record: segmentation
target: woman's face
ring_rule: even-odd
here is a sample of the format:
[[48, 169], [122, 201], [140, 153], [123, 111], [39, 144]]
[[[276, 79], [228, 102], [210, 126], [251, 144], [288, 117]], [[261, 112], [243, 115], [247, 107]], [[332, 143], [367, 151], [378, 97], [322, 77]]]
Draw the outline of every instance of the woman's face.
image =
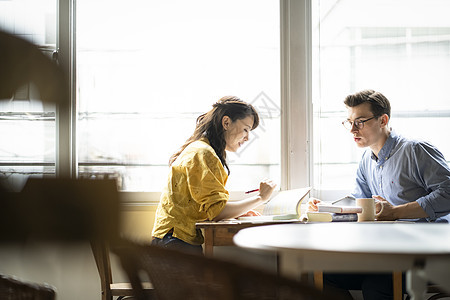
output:
[[226, 143], [226, 147], [225, 150], [232, 152], [236, 152], [249, 138], [249, 134], [252, 129], [254, 122], [253, 116], [248, 116], [243, 119], [238, 119], [233, 122], [228, 116], [224, 116], [222, 120], [222, 124], [224, 129], [224, 135]]

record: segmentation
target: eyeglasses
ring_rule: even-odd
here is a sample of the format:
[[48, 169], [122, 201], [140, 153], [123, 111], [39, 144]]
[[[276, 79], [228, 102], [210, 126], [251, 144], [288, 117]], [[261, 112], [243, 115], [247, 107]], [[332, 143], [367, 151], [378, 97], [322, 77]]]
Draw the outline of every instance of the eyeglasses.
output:
[[370, 118], [365, 120], [359, 120], [351, 121], [347, 120], [342, 122], [343, 125], [346, 129], [351, 130], [353, 127], [354, 124], [357, 129], [363, 129], [364, 127], [364, 123], [375, 118], [377, 118], [377, 116], [374, 116]]

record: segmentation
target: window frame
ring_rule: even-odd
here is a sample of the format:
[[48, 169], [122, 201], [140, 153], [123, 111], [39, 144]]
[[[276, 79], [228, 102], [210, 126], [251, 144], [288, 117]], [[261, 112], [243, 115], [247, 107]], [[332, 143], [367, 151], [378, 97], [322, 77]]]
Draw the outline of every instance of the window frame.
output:
[[68, 81], [69, 92], [68, 97], [57, 106], [56, 113], [56, 173], [56, 177], [69, 177], [73, 178], [77, 177], [76, 170], [76, 165], [77, 161], [76, 156], [76, 100], [76, 95], [75, 91], [76, 83], [76, 72], [75, 68], [76, 64], [75, 47], [75, 4], [76, 0], [58, 0], [57, 17], [57, 41], [58, 63], [63, 70]]
[[[281, 83], [281, 180], [279, 184], [281, 190], [304, 187], [311, 185], [312, 171], [311, 165], [312, 159], [311, 123], [312, 119], [311, 76], [311, 0], [280, 0], [280, 60]], [[75, 10], [76, 0], [58, 0], [58, 22], [57, 45], [59, 56], [59, 63], [69, 80], [70, 96], [64, 103], [57, 108], [56, 117], [57, 137], [56, 148], [56, 173], [58, 177], [77, 177], [76, 134], [76, 68], [75, 39], [76, 26]], [[158, 203], [160, 193], [150, 192], [121, 192], [123, 202], [127, 204], [150, 205]], [[236, 200], [242, 198], [243, 191], [230, 191], [231, 199]]]
[[311, 81], [312, 77], [312, 41], [311, 18], [312, 8], [310, 0], [280, 0], [281, 42], [281, 108], [282, 114], [281, 119], [282, 123], [281, 130], [281, 166], [282, 176], [281, 189], [283, 190], [303, 187], [311, 185], [312, 179], [312, 91]]

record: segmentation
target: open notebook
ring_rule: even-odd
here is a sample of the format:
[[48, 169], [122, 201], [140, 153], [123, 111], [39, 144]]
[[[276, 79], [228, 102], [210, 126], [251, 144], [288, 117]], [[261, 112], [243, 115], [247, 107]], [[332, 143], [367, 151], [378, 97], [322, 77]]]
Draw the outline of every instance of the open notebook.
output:
[[312, 188], [308, 187], [304, 188], [281, 191], [275, 196], [270, 200], [268, 201], [263, 210], [262, 216], [257, 216], [239, 217], [238, 219], [239, 221], [262, 222], [270, 221], [291, 220], [298, 220], [301, 213], [301, 203], [306, 197]]

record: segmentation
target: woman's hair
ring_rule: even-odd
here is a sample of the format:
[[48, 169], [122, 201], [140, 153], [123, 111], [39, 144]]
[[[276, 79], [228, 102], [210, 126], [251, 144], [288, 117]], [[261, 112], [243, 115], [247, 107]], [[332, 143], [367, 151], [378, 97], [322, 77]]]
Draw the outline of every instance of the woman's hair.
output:
[[208, 139], [211, 146], [217, 154], [223, 165], [228, 171], [228, 175], [230, 172], [226, 160], [226, 154], [225, 150], [226, 146], [226, 141], [224, 135], [224, 129], [222, 123], [223, 116], [227, 116], [233, 121], [244, 119], [249, 116], [253, 116], [254, 121], [253, 122], [252, 130], [256, 128], [259, 124], [259, 118], [258, 114], [253, 106], [245, 102], [234, 96], [225, 96], [215, 103], [210, 111], [201, 115], [197, 118], [195, 131], [192, 135], [177, 152], [172, 155], [169, 161], [169, 165], [173, 165], [172, 164], [186, 147], [193, 142], [205, 137]]
[[347, 96], [344, 101], [344, 104], [349, 107], [354, 107], [363, 103], [370, 103], [371, 107], [371, 111], [374, 115], [376, 117], [382, 116], [383, 114], [387, 114], [390, 119], [391, 108], [389, 100], [382, 94], [373, 90], [363, 90], [363, 91]]

